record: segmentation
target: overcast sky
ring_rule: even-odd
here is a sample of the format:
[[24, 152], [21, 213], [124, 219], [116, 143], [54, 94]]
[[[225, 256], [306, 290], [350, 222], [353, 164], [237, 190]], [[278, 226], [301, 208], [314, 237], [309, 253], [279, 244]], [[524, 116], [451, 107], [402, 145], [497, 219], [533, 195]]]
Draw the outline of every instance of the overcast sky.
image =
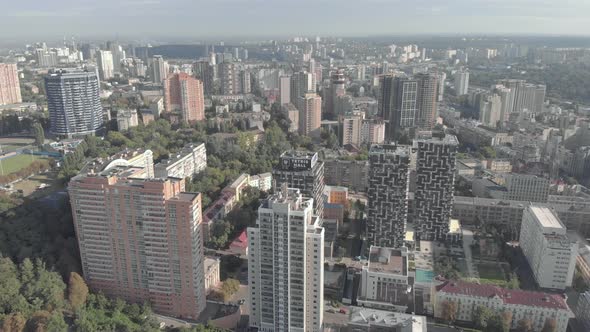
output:
[[590, 0], [297, 0], [50, 0], [0, 0], [2, 4], [0, 15], [0, 38], [39, 37], [68, 35], [87, 36], [123, 37], [177, 36], [181, 37], [276, 36], [315, 35], [354, 36], [408, 34], [475, 34], [479, 33], [500, 34], [557, 34], [580, 35], [590, 34]]

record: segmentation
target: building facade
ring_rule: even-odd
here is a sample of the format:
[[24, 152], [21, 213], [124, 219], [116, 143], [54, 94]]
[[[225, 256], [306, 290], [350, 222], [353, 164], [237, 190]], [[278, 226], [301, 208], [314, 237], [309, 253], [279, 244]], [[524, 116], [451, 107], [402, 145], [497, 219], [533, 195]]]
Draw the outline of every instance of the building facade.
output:
[[360, 306], [402, 312], [407, 311], [409, 297], [411, 296], [410, 289], [412, 285], [411, 279], [408, 274], [408, 249], [404, 247], [394, 248], [371, 246], [370, 248], [368, 265], [362, 267], [358, 301]]
[[581, 294], [579, 298], [578, 303], [576, 310], [576, 318], [578, 322], [582, 325], [585, 330], [590, 330], [590, 291], [586, 291], [585, 293]]
[[451, 134], [443, 137], [436, 137], [414, 140], [414, 147], [417, 151], [416, 162], [415, 221], [417, 234], [420, 240], [445, 240], [449, 230], [449, 224], [452, 212], [456, 171], [456, 153], [458, 145], [457, 138]]
[[313, 199], [304, 199], [299, 190], [284, 187], [260, 205], [258, 212], [257, 227], [248, 227], [249, 257], [248, 261], [250, 301], [250, 326], [264, 332], [295, 331], [323, 331], [324, 237], [324, 230], [318, 217], [313, 217]]
[[206, 147], [204, 143], [198, 145], [190, 144], [185, 147], [175, 155], [171, 155], [169, 159], [162, 160], [162, 161], [154, 166], [155, 177], [160, 178], [174, 177], [175, 178], [182, 178], [191, 177], [205, 170], [207, 166], [207, 160]]
[[469, 71], [462, 69], [461, 69], [454, 74], [454, 79], [455, 91], [457, 96], [467, 95], [468, 94], [469, 84]]
[[319, 216], [323, 216], [323, 211], [324, 199], [323, 195], [324, 189], [324, 162], [320, 161], [317, 153], [297, 151], [287, 151], [282, 154], [280, 158], [279, 163], [273, 171], [272, 174], [277, 189], [285, 184], [290, 188], [294, 188], [299, 189], [304, 197], [313, 198], [314, 202], [314, 213]]
[[393, 75], [386, 75], [381, 78], [381, 99], [379, 103], [381, 109], [380, 114], [381, 118], [389, 122], [386, 131], [386, 139], [391, 141], [396, 139], [401, 135], [403, 131], [414, 127], [417, 109], [418, 81], [407, 77], [401, 77]]
[[68, 184], [72, 211], [85, 280], [91, 289], [104, 292], [108, 296], [117, 297], [136, 303], [150, 302], [155, 312], [195, 320], [205, 307], [205, 298], [203, 242], [201, 231], [201, 194], [184, 192], [185, 179], [147, 179], [135, 176], [139, 168], [127, 167], [113, 167], [99, 173], [91, 172], [74, 177]]
[[415, 76], [418, 84], [417, 103], [416, 107], [415, 124], [416, 127], [422, 130], [431, 130], [436, 123], [438, 111], [438, 98], [437, 94], [438, 90], [438, 75], [434, 73], [422, 73]]
[[527, 260], [537, 283], [542, 288], [564, 290], [572, 285], [578, 253], [578, 242], [566, 234], [567, 229], [552, 210], [546, 207], [532, 205], [525, 209], [521, 226], [520, 237], [519, 243], [523, 253]]
[[169, 71], [169, 66], [167, 61], [165, 61], [161, 55], [154, 55], [152, 61], [152, 81], [155, 83], [160, 84], [167, 78]]
[[376, 246], [397, 248], [403, 246], [404, 242], [408, 212], [409, 169], [410, 161], [410, 152], [408, 148], [394, 145], [373, 145], [369, 154], [369, 172], [367, 218], [367, 238], [370, 245]]
[[117, 111], [116, 121], [117, 119], [117, 127], [119, 131], [126, 131], [130, 128], [138, 126], [138, 115], [136, 109], [121, 109]]
[[547, 319], [553, 318], [557, 322], [555, 332], [565, 332], [572, 314], [563, 296], [558, 294], [506, 289], [491, 285], [471, 283], [460, 281], [448, 281], [435, 287], [434, 318], [444, 318], [443, 313], [446, 301], [457, 304], [456, 321], [474, 322], [474, 312], [480, 305], [500, 312], [507, 311], [512, 313], [511, 329], [516, 329], [520, 320], [531, 319], [534, 331], [541, 331]]
[[114, 77], [114, 69], [113, 56], [111, 51], [101, 50], [98, 53], [97, 62], [101, 81], [102, 80], [108, 80]]
[[166, 112], [179, 112], [184, 122], [192, 123], [190, 122], [200, 121], [205, 119], [204, 108], [204, 93], [203, 84], [200, 80], [196, 79], [185, 73], [179, 73], [168, 76], [164, 81], [164, 94], [165, 108]]
[[21, 103], [22, 101], [20, 86], [17, 69], [17, 65], [12, 63], [0, 63], [0, 105], [14, 104]]
[[298, 104], [300, 105], [299, 112], [299, 125], [298, 127], [300, 135], [309, 136], [313, 138], [319, 139], [321, 132], [321, 112], [322, 98], [315, 93], [308, 93], [299, 98]]
[[369, 165], [367, 161], [344, 160], [336, 159], [329, 159], [325, 161], [325, 183], [329, 185], [348, 187], [350, 190], [355, 191], [366, 192], [368, 183], [369, 173]]
[[95, 72], [90, 71], [72, 70], [59, 70], [57, 71], [51, 71], [45, 78], [45, 86], [47, 98], [47, 103], [51, 126], [50, 130], [54, 135], [70, 137], [93, 134], [103, 126], [103, 110], [100, 99], [100, 95], [99, 80]]
[[507, 191], [504, 199], [511, 200], [537, 202], [547, 202], [549, 193], [549, 188], [550, 184], [548, 178], [539, 177], [534, 175], [520, 174], [509, 174], [505, 176], [505, 184]]

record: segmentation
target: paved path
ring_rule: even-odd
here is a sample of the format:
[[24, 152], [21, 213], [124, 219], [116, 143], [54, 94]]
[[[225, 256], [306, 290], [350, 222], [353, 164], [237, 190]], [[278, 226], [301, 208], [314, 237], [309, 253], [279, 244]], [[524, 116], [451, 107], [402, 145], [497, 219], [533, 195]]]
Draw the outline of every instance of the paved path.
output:
[[473, 232], [467, 229], [463, 229], [463, 246], [465, 257], [466, 264], [468, 273], [470, 278], [475, 278], [479, 279], [479, 274], [473, 262], [473, 257], [471, 247], [474, 241], [473, 238]]

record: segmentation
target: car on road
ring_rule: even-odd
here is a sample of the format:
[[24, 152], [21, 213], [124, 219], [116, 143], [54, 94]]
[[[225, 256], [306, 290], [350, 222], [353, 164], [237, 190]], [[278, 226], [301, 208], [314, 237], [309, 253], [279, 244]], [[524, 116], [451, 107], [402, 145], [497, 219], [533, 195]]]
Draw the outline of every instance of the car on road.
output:
[[339, 311], [339, 313], [343, 314], [347, 314], [347, 310], [345, 308], [341, 308]]
[[335, 313], [335, 310], [331, 308], [326, 311], [330, 313]]
[[245, 299], [241, 299], [238, 301], [238, 305], [243, 305], [245, 303]]

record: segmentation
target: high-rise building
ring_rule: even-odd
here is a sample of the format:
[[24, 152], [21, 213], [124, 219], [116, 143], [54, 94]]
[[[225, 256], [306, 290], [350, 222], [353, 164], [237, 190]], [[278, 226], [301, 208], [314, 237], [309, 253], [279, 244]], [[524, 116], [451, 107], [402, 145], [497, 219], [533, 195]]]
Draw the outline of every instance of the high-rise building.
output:
[[314, 90], [312, 83], [313, 83], [313, 79], [311, 73], [305, 72], [296, 72], [291, 76], [290, 95], [290, 99], [293, 104], [299, 109], [301, 109], [302, 105], [299, 105], [300, 97], [304, 96], [308, 93]]
[[285, 184], [290, 188], [298, 188], [304, 196], [313, 198], [314, 202], [314, 215], [323, 216], [324, 200], [323, 196], [324, 186], [324, 163], [320, 161], [317, 153], [306, 152], [302, 151], [286, 151], [280, 157], [279, 164], [273, 170], [273, 178], [276, 183], [276, 187], [278, 188]]
[[22, 101], [20, 86], [17, 69], [17, 65], [13, 63], [6, 64], [4, 63], [0, 63], [0, 105], [12, 104], [21, 103]]
[[115, 42], [108, 41], [107, 44], [107, 49], [111, 52], [112, 56], [113, 64], [113, 71], [117, 73], [121, 73], [121, 64], [122, 60], [124, 60], [126, 56], [125, 52], [122, 47], [119, 43]]
[[511, 102], [512, 108], [510, 113], [521, 113], [526, 110], [533, 113], [539, 113], [543, 111], [543, 106], [546, 90], [546, 85], [537, 85], [528, 83], [524, 80], [512, 79], [499, 80], [498, 83], [512, 91]]
[[485, 126], [493, 128], [497, 127], [498, 123], [501, 119], [502, 113], [502, 98], [500, 95], [493, 93], [495, 94], [487, 94], [481, 99], [479, 107], [479, 113], [480, 120]]
[[451, 134], [442, 137], [421, 138], [414, 140], [414, 148], [417, 152], [416, 161], [416, 186], [414, 199], [415, 203], [415, 221], [417, 234], [420, 240], [435, 241], [444, 241], [448, 235], [454, 196], [454, 189], [456, 169], [456, 155], [458, 144], [457, 138]]
[[113, 58], [111, 51], [99, 50], [97, 60], [99, 72], [101, 80], [106, 80], [110, 79], [114, 77], [114, 73]]
[[351, 145], [360, 146], [362, 138], [361, 136], [363, 119], [360, 115], [347, 115], [341, 118], [340, 129], [341, 146], [347, 145]]
[[366, 119], [362, 121], [361, 130], [361, 144], [380, 144], [384, 143], [385, 139], [385, 124], [383, 120], [375, 119]]
[[386, 75], [381, 78], [381, 99], [379, 104], [381, 108], [381, 117], [388, 122], [388, 127], [386, 130], [386, 140], [397, 140], [403, 131], [414, 127], [416, 114], [417, 110], [418, 84], [417, 80], [412, 79], [405, 77], [400, 77], [392, 75]]
[[165, 61], [161, 55], [155, 55], [153, 56], [152, 65], [152, 81], [155, 83], [163, 83], [163, 81], [167, 78], [169, 71], [169, 66], [167, 61]]
[[434, 73], [424, 73], [422, 74], [417, 74], [415, 78], [418, 84], [415, 123], [416, 127], [423, 130], [431, 130], [436, 122], [438, 107], [438, 100], [437, 96], [438, 88], [438, 76]]
[[58, 62], [57, 52], [44, 48], [40, 48], [36, 50], [37, 62], [39, 66], [39, 67], [48, 68], [57, 66]]
[[345, 85], [346, 81], [343, 70], [338, 70], [333, 72], [330, 78], [330, 86], [327, 91], [326, 100], [326, 107], [325, 112], [328, 114], [342, 114], [341, 110], [336, 107], [338, 98], [346, 95], [346, 90]]
[[469, 71], [464, 69], [462, 69], [457, 71], [454, 75], [454, 83], [456, 95], [459, 96], [468, 94], [469, 82]]
[[250, 94], [251, 92], [251, 76], [249, 71], [247, 70], [241, 70], [239, 74], [239, 79], [240, 87], [239, 92], [242, 94]]
[[509, 120], [510, 113], [512, 112], [514, 105], [514, 94], [511, 89], [500, 84], [492, 86], [492, 92], [500, 97], [500, 101], [501, 105], [499, 119], [501, 125]]
[[51, 71], [45, 78], [45, 85], [50, 122], [50, 130], [54, 135], [71, 137], [92, 134], [102, 127], [103, 121], [103, 111], [100, 99], [100, 94], [99, 81], [96, 72], [76, 70], [59, 70], [57, 71]]
[[532, 205], [525, 209], [522, 220], [519, 242], [523, 253], [529, 264], [536, 282], [542, 288], [565, 290], [566, 288], [571, 286], [576, 266], [576, 259], [578, 255], [578, 244], [577, 240], [567, 234], [567, 230], [553, 210], [548, 207]]
[[145, 179], [144, 169], [125, 166], [115, 166], [105, 170], [78, 175], [69, 182], [69, 192], [75, 229], [79, 247], [84, 278], [91, 289], [102, 292], [109, 296], [120, 298], [136, 303], [150, 302], [155, 312], [195, 320], [205, 307], [204, 267], [203, 243], [201, 221], [201, 194], [185, 192], [185, 179], [170, 178], [166, 179]]
[[324, 230], [321, 226], [321, 219], [313, 214], [313, 199], [303, 196], [299, 190], [282, 187], [272, 196], [263, 202], [258, 210], [257, 227], [249, 227], [247, 231], [249, 248], [248, 271], [250, 297], [250, 327], [256, 327], [260, 331], [323, 331], [324, 239]]
[[279, 95], [280, 103], [281, 105], [285, 105], [291, 103], [291, 90], [290, 92], [291, 84], [291, 77], [289, 76], [281, 76], [279, 79]]
[[321, 130], [321, 109], [322, 99], [316, 93], [308, 93], [299, 98], [297, 103], [299, 106], [299, 127], [298, 127], [300, 135], [309, 136], [315, 138], [320, 138]]
[[436, 75], [438, 75], [438, 83], [437, 98], [439, 102], [443, 101], [444, 95], [445, 84], [447, 76], [445, 72], [440, 72]]
[[184, 122], [191, 122], [204, 120], [204, 99], [203, 84], [200, 80], [196, 79], [185, 73], [181, 73], [177, 74], [173, 74], [164, 80], [164, 92], [165, 108], [166, 112], [180, 112], [180, 113]]
[[220, 63], [219, 68], [220, 84], [221, 90], [221, 94], [225, 95], [229, 95], [238, 94], [240, 89], [239, 72], [238, 67], [233, 63], [228, 61]]
[[410, 152], [408, 147], [389, 145], [373, 145], [370, 150], [369, 157], [369, 175], [367, 217], [367, 238], [370, 246], [378, 246], [398, 248], [404, 245], [406, 227], [408, 211], [409, 170], [410, 160]]
[[194, 70], [195, 77], [203, 82], [204, 92], [205, 95], [210, 95], [214, 94], [214, 83], [215, 71], [213, 66], [207, 61], [197, 61], [194, 65], [193, 72]]

